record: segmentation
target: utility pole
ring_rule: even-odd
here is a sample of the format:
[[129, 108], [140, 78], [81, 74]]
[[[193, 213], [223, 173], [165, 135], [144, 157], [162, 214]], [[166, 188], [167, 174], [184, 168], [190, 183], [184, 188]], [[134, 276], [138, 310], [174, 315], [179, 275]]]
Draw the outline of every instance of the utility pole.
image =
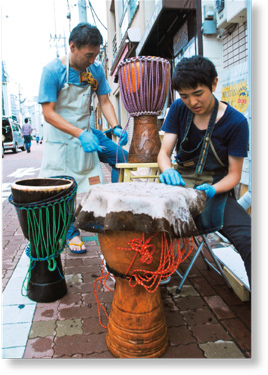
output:
[[[59, 48], [64, 47], [65, 53], [66, 55], [67, 51], [66, 40], [65, 32], [63, 36], [61, 34], [57, 35], [56, 17], [55, 4], [55, 0], [54, 0], [53, 4], [54, 10], [54, 24], [55, 32], [54, 37], [51, 33], [50, 36], [50, 42], [52, 42], [52, 44], [50, 44], [50, 47], [55, 47], [56, 49], [56, 56], [58, 59], [59, 55]], [[63, 39], [63, 43], [61, 42]]]
[[78, 0], [78, 8], [79, 18], [79, 22], [87, 22], [87, 13], [86, 0]]

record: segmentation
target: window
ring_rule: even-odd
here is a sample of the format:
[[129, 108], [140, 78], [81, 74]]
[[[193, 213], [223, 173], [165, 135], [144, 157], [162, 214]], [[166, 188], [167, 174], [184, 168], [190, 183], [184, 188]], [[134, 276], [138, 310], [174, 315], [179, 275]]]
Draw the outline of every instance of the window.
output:
[[119, 13], [119, 17], [120, 23], [119, 21], [120, 29], [120, 33], [121, 41], [124, 36], [135, 14], [139, 4], [139, 0], [120, 0], [122, 1], [118, 3], [119, 9], [118, 8]]

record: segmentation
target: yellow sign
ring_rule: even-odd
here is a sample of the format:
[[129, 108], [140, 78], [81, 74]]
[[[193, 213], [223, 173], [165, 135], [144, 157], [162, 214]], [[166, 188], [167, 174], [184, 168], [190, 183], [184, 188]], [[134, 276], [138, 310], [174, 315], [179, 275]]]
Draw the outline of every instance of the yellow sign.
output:
[[242, 113], [243, 113], [247, 110], [249, 103], [249, 95], [247, 83], [247, 82], [246, 78], [245, 80], [241, 80], [232, 84], [224, 85], [222, 88], [221, 96], [221, 100], [226, 102], [228, 103], [237, 110]]

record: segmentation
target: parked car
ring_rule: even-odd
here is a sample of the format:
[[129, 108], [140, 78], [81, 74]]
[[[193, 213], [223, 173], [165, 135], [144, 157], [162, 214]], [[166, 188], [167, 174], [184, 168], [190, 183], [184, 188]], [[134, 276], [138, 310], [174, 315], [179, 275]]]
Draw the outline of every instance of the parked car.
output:
[[27, 150], [26, 149], [21, 129], [19, 124], [12, 119], [8, 117], [2, 117], [2, 133], [3, 145], [4, 151], [8, 150], [12, 150], [16, 154], [20, 148], [23, 151]]

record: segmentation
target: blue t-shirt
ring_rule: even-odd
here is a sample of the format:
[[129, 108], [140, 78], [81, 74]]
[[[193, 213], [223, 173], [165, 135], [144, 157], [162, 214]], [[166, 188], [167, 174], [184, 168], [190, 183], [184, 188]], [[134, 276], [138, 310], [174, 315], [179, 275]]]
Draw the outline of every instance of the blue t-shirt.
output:
[[[67, 69], [66, 65], [63, 65], [60, 59], [56, 58], [44, 67], [42, 73], [39, 90], [39, 96], [38, 100], [40, 104], [48, 102], [57, 102], [57, 98], [62, 88], [66, 82]], [[94, 92], [98, 95], [104, 95], [110, 93], [111, 89], [106, 79], [104, 70], [100, 61], [96, 61], [90, 65], [89, 70], [98, 83], [97, 88]], [[80, 71], [77, 71], [69, 67], [69, 83], [74, 84], [78, 86], [86, 86], [89, 84], [85, 82], [80, 83], [79, 76]]]
[[[218, 156], [225, 165], [228, 165], [228, 155], [236, 157], [246, 157], [247, 155], [249, 142], [249, 131], [247, 119], [240, 112], [236, 110], [227, 103], [227, 107], [223, 115], [215, 125], [211, 138], [214, 147]], [[184, 137], [186, 126], [187, 118], [189, 111], [181, 99], [173, 101], [165, 121], [161, 130], [167, 133], [178, 134], [178, 141], [177, 145], [179, 146]], [[204, 136], [207, 130], [201, 130], [196, 127], [193, 121], [188, 134], [188, 140], [189, 150], [195, 148]]]

